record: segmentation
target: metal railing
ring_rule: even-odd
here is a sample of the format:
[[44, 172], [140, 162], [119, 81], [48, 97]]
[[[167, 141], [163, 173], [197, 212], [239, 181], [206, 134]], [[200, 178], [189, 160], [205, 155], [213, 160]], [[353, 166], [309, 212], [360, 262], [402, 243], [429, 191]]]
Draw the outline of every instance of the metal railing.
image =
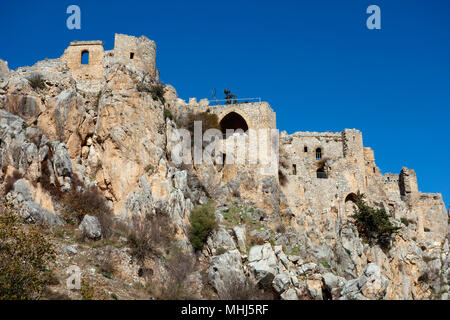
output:
[[260, 97], [256, 98], [247, 98], [229, 99], [231, 100], [223, 99], [214, 99], [209, 101], [210, 103], [209, 107], [210, 106], [221, 106], [226, 104], [224, 103], [222, 104], [221, 102], [225, 102], [229, 101], [233, 102], [230, 104], [247, 103], [257, 102], [261, 103], [262, 101]]

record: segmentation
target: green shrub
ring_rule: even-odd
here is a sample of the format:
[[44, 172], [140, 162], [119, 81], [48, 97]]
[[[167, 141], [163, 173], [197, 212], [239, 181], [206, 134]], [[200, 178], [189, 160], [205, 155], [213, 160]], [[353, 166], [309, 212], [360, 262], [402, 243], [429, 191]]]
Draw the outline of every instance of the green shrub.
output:
[[238, 101], [234, 99], [237, 97], [237, 96], [231, 93], [231, 90], [227, 89], [224, 89], [224, 93], [226, 102], [225, 104], [236, 104], [237, 102]]
[[22, 300], [39, 299], [47, 284], [51, 282], [55, 282], [49, 275], [48, 265], [56, 258], [52, 247], [49, 241], [38, 227], [25, 225], [8, 209], [3, 206], [0, 209], [0, 300]]
[[401, 218], [400, 221], [406, 226], [410, 225], [409, 224], [409, 223], [408, 219], [404, 218]]
[[217, 229], [218, 224], [216, 218], [215, 213], [215, 209], [211, 202], [203, 205], [199, 205], [193, 208], [191, 212], [190, 219], [190, 224], [189, 237], [193, 248], [197, 250], [201, 250], [208, 237], [213, 230]]
[[168, 109], [164, 109], [164, 119], [168, 119], [167, 118], [171, 120], [175, 119], [174, 118], [170, 110]]
[[381, 247], [385, 248], [389, 247], [393, 235], [399, 231], [400, 227], [396, 227], [389, 221], [389, 216], [384, 209], [377, 208], [373, 208], [366, 204], [364, 199], [365, 195], [359, 192], [358, 192], [354, 200], [357, 207], [357, 210], [355, 214], [351, 216], [355, 221], [359, 233], [371, 244], [378, 243]]
[[33, 89], [44, 89], [46, 85], [41, 74], [37, 73], [34, 73], [27, 79], [30, 85]]
[[158, 100], [163, 104], [165, 104], [164, 91], [164, 86], [163, 84], [158, 82], [158, 83], [155, 84], [151, 86], [149, 92], [151, 93], [153, 101], [154, 100]]
[[290, 256], [291, 255], [297, 256], [300, 255], [300, 247], [298, 246], [296, 246], [292, 248], [290, 252]]
[[343, 247], [346, 253], [351, 257], [351, 251], [348, 249], [344, 247]]

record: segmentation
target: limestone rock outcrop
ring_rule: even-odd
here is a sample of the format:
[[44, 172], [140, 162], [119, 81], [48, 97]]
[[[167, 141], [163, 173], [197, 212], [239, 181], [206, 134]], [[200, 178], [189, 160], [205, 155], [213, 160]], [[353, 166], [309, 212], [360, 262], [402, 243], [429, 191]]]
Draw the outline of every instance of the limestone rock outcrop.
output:
[[[276, 128], [276, 114], [266, 102], [232, 103], [211, 108], [209, 101], [192, 99], [188, 102], [180, 99], [172, 86], [160, 84], [156, 61], [156, 44], [147, 38], [116, 35], [114, 50], [105, 51], [100, 41], [73, 42], [60, 59], [45, 59], [32, 66], [10, 71], [6, 61], [0, 60], [0, 174], [5, 197], [28, 222], [55, 226], [64, 224], [64, 212], [53, 192], [65, 194], [73, 187], [97, 188], [118, 221], [131, 226], [134, 218], [168, 217], [171, 222], [171, 239], [181, 250], [194, 253], [189, 238], [191, 208], [212, 201], [219, 227], [209, 235], [203, 250], [196, 255], [197, 269], [191, 272], [192, 288], [200, 290], [203, 274], [217, 297], [227, 297], [229, 283], [245, 283], [249, 279], [283, 299], [448, 299], [450, 266], [449, 243], [449, 213], [440, 194], [420, 193], [415, 170], [402, 168], [399, 174], [382, 173], [375, 164], [375, 151], [364, 145], [362, 133], [355, 129], [346, 129], [341, 132], [282, 132], [273, 139], [269, 134], [264, 141], [269, 150], [276, 150], [276, 158], [249, 160], [260, 151], [252, 135]], [[388, 248], [367, 243], [359, 232], [352, 217], [357, 209], [355, 198], [359, 191], [365, 194], [368, 205], [385, 210], [393, 225], [400, 228]], [[184, 134], [192, 134], [192, 117], [199, 114], [206, 116], [220, 141], [216, 147], [211, 140], [185, 140]], [[86, 215], [79, 228], [91, 239], [101, 238], [101, 227], [95, 217]], [[169, 271], [161, 260], [147, 258], [145, 270], [151, 269], [154, 278], [166, 279]], [[138, 267], [119, 260], [120, 273], [131, 281], [143, 282], [145, 277], [136, 275]], [[246, 160], [239, 163], [239, 148], [229, 149], [231, 141], [243, 141], [247, 152]], [[212, 151], [209, 161], [195, 163], [195, 148]], [[91, 55], [92, 63], [82, 66], [78, 60], [86, 49]], [[114, 260], [129, 259], [128, 252], [114, 250]], [[226, 129], [248, 129], [248, 133], [238, 132], [223, 139]], [[179, 145], [187, 146], [193, 152], [181, 155]]]

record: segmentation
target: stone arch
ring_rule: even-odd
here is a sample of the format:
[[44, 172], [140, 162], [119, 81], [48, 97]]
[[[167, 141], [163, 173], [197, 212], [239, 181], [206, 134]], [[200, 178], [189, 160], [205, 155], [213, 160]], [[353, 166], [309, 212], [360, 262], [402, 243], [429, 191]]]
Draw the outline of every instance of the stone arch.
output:
[[356, 213], [357, 206], [356, 205], [356, 198], [357, 196], [354, 192], [350, 193], [345, 197], [344, 205], [345, 209], [345, 217], [348, 217]]
[[352, 201], [352, 202], [356, 202], [357, 195], [355, 195], [357, 194], [352, 192], [348, 194], [345, 199], [345, 202]]
[[226, 133], [226, 129], [234, 129], [232, 130], [242, 129], [245, 133], [250, 128], [250, 124], [248, 118], [235, 110], [228, 110], [222, 114], [219, 118], [220, 120], [219, 122], [222, 133]]
[[90, 54], [88, 50], [82, 50], [80, 56], [80, 63], [83, 65], [88, 65], [89, 63], [90, 58]]

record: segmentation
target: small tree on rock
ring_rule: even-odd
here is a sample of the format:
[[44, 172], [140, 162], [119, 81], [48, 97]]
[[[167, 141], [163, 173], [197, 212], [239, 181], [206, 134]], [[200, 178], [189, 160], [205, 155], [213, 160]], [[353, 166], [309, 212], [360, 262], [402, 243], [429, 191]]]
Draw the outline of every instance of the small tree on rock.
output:
[[358, 229], [358, 232], [371, 244], [377, 243], [384, 248], [389, 248], [393, 235], [397, 233], [400, 228], [393, 225], [389, 220], [389, 216], [384, 209], [371, 207], [366, 203], [364, 194], [359, 192], [356, 195], [353, 199], [357, 207], [356, 213], [350, 217], [355, 218], [355, 223]]

